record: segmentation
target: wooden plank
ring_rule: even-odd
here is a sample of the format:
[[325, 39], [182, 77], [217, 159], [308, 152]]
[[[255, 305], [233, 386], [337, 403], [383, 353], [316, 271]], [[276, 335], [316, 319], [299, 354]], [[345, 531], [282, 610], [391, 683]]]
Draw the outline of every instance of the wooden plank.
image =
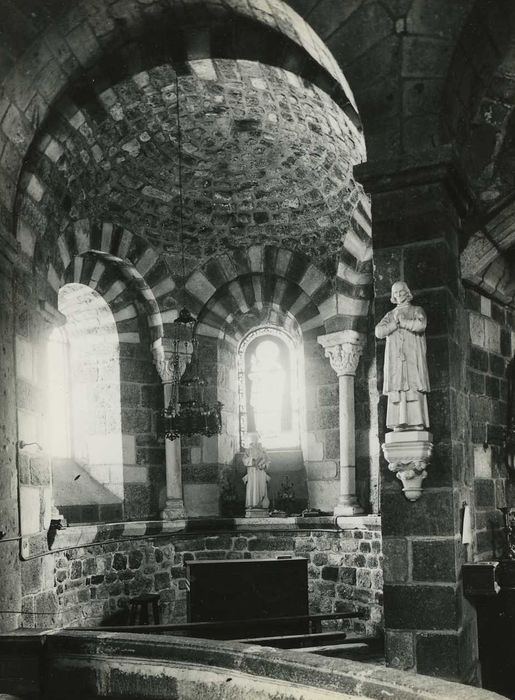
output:
[[286, 648], [297, 647], [305, 645], [310, 645], [311, 647], [324, 645], [331, 641], [340, 643], [346, 639], [346, 633], [341, 632], [326, 632], [297, 635], [286, 635], [252, 638], [252, 637], [236, 639], [235, 641], [246, 643], [251, 643], [266, 646], [271, 646], [279, 648]]
[[344, 613], [318, 614], [270, 618], [253, 618], [245, 620], [233, 620], [190, 623], [192, 622], [155, 625], [113, 626], [87, 627], [71, 627], [66, 629], [77, 629], [82, 630], [112, 632], [171, 633], [183, 631], [194, 632], [223, 630], [245, 625], [259, 625], [263, 626], [279, 624], [283, 622], [287, 624], [293, 621], [302, 620], [310, 622], [320, 622], [326, 620], [360, 619], [365, 614], [361, 612], [348, 612]]
[[365, 643], [348, 643], [344, 642], [342, 643], [338, 643], [326, 645], [319, 645], [311, 647], [301, 647], [292, 649], [292, 651], [297, 651], [305, 653], [308, 652], [312, 652], [319, 653], [329, 651], [345, 651], [361, 649], [365, 650], [370, 647]]

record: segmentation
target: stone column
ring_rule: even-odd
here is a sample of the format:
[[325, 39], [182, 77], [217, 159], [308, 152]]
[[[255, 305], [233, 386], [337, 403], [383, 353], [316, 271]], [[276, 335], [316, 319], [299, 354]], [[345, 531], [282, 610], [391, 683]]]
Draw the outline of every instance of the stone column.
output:
[[339, 382], [339, 427], [340, 449], [340, 493], [338, 503], [334, 511], [335, 516], [350, 516], [363, 513], [363, 509], [359, 504], [356, 497], [355, 432], [354, 380], [359, 361], [364, 347], [364, 335], [351, 330], [344, 330], [317, 337], [325, 352], [325, 356], [329, 358], [331, 366], [338, 376]]
[[[459, 269], [459, 232], [468, 204], [467, 189], [449, 149], [442, 147], [425, 152], [355, 167], [355, 174], [371, 197], [374, 253], [374, 311], [376, 324], [391, 308], [391, 284], [397, 280], [406, 281], [413, 295], [413, 303], [422, 307], [427, 315], [427, 358], [431, 391], [428, 395], [429, 417], [434, 446], [432, 459], [421, 497], [413, 503], [405, 498], [398, 479], [383, 465], [381, 476], [381, 504], [384, 562], [384, 603], [386, 662], [391, 666], [470, 683], [478, 682], [476, 615], [461, 591], [461, 565], [465, 558], [465, 547], [461, 544], [460, 529], [462, 502], [475, 503], [471, 488], [473, 481], [467, 367], [469, 333]], [[392, 433], [386, 443], [386, 456], [391, 458], [390, 449], [402, 450], [402, 433]], [[381, 398], [379, 440], [384, 441], [386, 396]], [[376, 342], [377, 367], [380, 379], [384, 356], [384, 340]]]
[[[183, 498], [181, 452], [181, 441], [179, 437], [172, 441], [165, 439], [166, 483], [166, 499], [165, 506], [161, 513], [161, 519], [166, 520], [173, 520], [185, 518], [186, 514]], [[164, 402], [164, 407], [168, 408], [172, 392], [172, 385], [174, 378], [174, 369], [169, 357], [165, 357], [165, 351], [161, 343], [152, 348], [154, 356], [154, 362], [163, 384]], [[179, 369], [180, 375], [185, 370], [186, 361]]]

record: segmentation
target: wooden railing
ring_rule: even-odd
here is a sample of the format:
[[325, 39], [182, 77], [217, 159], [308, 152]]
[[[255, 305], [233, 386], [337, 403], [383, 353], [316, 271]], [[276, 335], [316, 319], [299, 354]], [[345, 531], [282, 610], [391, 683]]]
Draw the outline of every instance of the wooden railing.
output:
[[[211, 639], [237, 639], [251, 642], [255, 639], [267, 634], [267, 639], [272, 635], [307, 635], [311, 637], [316, 634], [322, 634], [322, 621], [364, 618], [363, 612], [343, 612], [342, 613], [312, 614], [283, 617], [265, 618], [254, 618], [234, 620], [201, 622], [192, 622], [152, 625], [111, 626], [68, 628], [74, 629], [94, 631], [157, 634], [170, 634], [178, 636], [199, 637]], [[342, 631], [334, 631], [341, 640], [346, 634]]]

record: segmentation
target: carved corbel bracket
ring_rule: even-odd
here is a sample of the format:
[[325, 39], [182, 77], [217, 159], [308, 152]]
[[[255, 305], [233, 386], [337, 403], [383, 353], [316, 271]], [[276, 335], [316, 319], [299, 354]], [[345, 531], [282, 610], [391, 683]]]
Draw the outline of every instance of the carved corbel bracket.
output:
[[422, 482], [427, 476], [427, 468], [430, 462], [433, 448], [432, 434], [427, 431], [400, 431], [389, 433], [385, 436], [385, 442], [382, 447], [385, 458], [389, 464], [388, 469], [392, 471], [403, 484], [403, 491], [407, 499], [412, 502], [418, 500], [422, 493]]
[[407, 499], [413, 502], [420, 498], [422, 491], [422, 481], [426, 478], [427, 474], [426, 468], [429, 462], [421, 460], [416, 462], [406, 460], [404, 461], [389, 464], [389, 470], [396, 474], [397, 478], [403, 483], [403, 491]]

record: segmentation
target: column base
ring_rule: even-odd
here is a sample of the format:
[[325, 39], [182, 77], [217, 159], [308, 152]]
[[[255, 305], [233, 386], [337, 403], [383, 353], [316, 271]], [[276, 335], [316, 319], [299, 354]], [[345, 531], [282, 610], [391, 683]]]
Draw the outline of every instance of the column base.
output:
[[355, 497], [354, 498], [342, 500], [336, 505], [333, 511], [335, 516], [352, 516], [362, 514], [364, 514], [364, 508], [362, 508]]
[[161, 512], [159, 517], [163, 520], [177, 520], [186, 518], [187, 516], [183, 501], [180, 499], [171, 499], [166, 501], [165, 508]]

